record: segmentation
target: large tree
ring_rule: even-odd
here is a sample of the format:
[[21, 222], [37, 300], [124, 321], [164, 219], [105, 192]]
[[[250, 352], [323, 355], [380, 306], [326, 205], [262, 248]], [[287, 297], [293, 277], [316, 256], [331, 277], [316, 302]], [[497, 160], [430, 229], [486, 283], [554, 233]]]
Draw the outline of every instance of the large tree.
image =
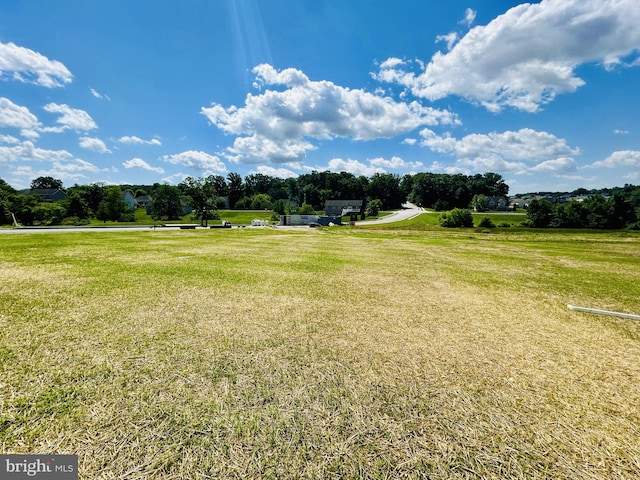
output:
[[62, 180], [56, 179], [50, 176], [42, 176], [37, 178], [32, 181], [30, 187], [32, 190], [41, 189], [58, 189], [63, 190], [63, 184]]
[[96, 217], [100, 220], [105, 221], [118, 221], [129, 220], [127, 215], [130, 211], [130, 210], [123, 198], [121, 189], [117, 186], [105, 187], [105, 194], [103, 199], [98, 206]]
[[179, 188], [174, 186], [163, 184], [154, 184], [153, 201], [151, 208], [151, 215], [154, 220], [177, 220], [182, 217], [184, 210], [182, 203], [182, 196]]
[[187, 201], [195, 213], [196, 218], [200, 218], [203, 225], [207, 224], [212, 215], [212, 211], [217, 209], [216, 202], [217, 198], [217, 194], [215, 186], [213, 182], [213, 178], [211, 176], [204, 179], [200, 178], [196, 179], [192, 177], [187, 177], [184, 181], [179, 184], [179, 187], [186, 197]]

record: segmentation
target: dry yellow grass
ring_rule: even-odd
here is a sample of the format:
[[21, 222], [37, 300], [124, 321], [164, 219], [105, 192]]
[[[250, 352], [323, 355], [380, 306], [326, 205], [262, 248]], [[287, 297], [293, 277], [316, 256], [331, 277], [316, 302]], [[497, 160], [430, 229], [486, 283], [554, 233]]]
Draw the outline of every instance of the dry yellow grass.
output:
[[[632, 478], [640, 475], [640, 329], [633, 321], [581, 314], [565, 308], [575, 298], [603, 307], [638, 308], [638, 240], [585, 241], [579, 249], [570, 237], [546, 244], [537, 240], [358, 233], [311, 232], [150, 232], [131, 234], [70, 235], [47, 241], [30, 237], [0, 242], [4, 260], [0, 265], [1, 384], [1, 449], [3, 453], [79, 453], [82, 478], [545, 478], [587, 479]], [[609, 285], [623, 293], [612, 299], [605, 289]]]

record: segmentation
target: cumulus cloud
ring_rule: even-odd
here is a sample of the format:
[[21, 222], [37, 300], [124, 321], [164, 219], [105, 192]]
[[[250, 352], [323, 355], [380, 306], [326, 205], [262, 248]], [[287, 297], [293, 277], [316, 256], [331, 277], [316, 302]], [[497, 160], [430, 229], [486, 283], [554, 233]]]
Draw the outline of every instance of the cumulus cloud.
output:
[[138, 158], [133, 158], [133, 159], [123, 162], [123, 166], [127, 169], [133, 168], [137, 168], [162, 174], [165, 170], [161, 167], [153, 167], [142, 159]]
[[465, 9], [465, 16], [461, 23], [465, 25], [470, 26], [475, 20], [477, 13], [477, 12], [470, 8]]
[[257, 167], [257, 173], [277, 178], [285, 179], [288, 178], [295, 178], [299, 175], [291, 170], [284, 168], [275, 168], [270, 166], [262, 165]]
[[399, 169], [404, 169], [415, 170], [419, 169], [423, 167], [423, 162], [408, 162], [397, 156], [394, 156], [390, 159], [376, 158], [369, 160], [370, 164], [375, 167], [379, 167], [392, 170]]
[[202, 151], [195, 151], [192, 150], [170, 155], [165, 155], [160, 158], [165, 161], [172, 164], [188, 167], [204, 171], [204, 175], [206, 176], [215, 172], [226, 172], [226, 166], [218, 157]]
[[638, 65], [638, 55], [640, 51], [640, 31], [637, 27], [640, 17], [640, 4], [635, 0], [544, 0], [539, 3], [526, 3], [515, 7], [491, 21], [488, 25], [474, 27], [447, 53], [437, 52], [419, 73], [406, 70], [404, 64], [383, 63], [375, 76], [378, 80], [404, 85], [413, 95], [434, 101], [450, 95], [457, 95], [495, 112], [507, 107], [533, 112], [554, 99], [557, 94], [573, 92], [586, 83], [575, 74], [578, 66], [590, 63], [601, 63], [607, 70], [621, 64], [624, 58], [627, 65]]
[[604, 160], [595, 162], [590, 166], [594, 167], [603, 167], [607, 168], [622, 167], [636, 167], [640, 168], [640, 151], [624, 150], [626, 151], [618, 151], [614, 152]]
[[564, 173], [572, 172], [577, 170], [577, 165], [576, 161], [572, 158], [568, 157], [560, 157], [558, 158], [544, 161], [529, 169], [534, 172]]
[[161, 180], [163, 183], [170, 184], [174, 185], [179, 183], [186, 179], [189, 175], [180, 172], [173, 175], [166, 177], [162, 178]]
[[447, 46], [447, 50], [451, 50], [451, 49], [455, 44], [455, 43], [458, 39], [458, 35], [456, 32], [452, 32], [446, 35], [440, 35], [436, 37], [436, 42], [446, 42]]
[[10, 135], [0, 135], [0, 143], [9, 144], [16, 144], [20, 142], [21, 141], [17, 138]]
[[83, 137], [80, 139], [79, 146], [82, 148], [98, 153], [111, 153], [111, 150], [108, 149], [105, 144], [101, 139], [93, 137]]
[[145, 140], [140, 138], [136, 136], [122, 136], [117, 141], [124, 144], [143, 144], [161, 146], [162, 144], [160, 140], [156, 138], [152, 138], [151, 140]]
[[335, 158], [330, 160], [326, 169], [335, 172], [341, 172], [343, 171], [351, 173], [357, 176], [365, 176], [370, 177], [377, 173], [386, 173], [384, 169], [380, 167], [375, 167], [353, 159], [344, 160], [339, 158]]
[[69, 70], [61, 62], [49, 59], [43, 55], [27, 48], [18, 46], [13, 43], [0, 43], [0, 79], [5, 79], [9, 78], [26, 83], [31, 83], [50, 88], [63, 86], [63, 85], [72, 81], [73, 76]]
[[[57, 113], [61, 115], [56, 121], [62, 126], [57, 129], [59, 130], [72, 129], [78, 131], [84, 131], [96, 129], [97, 125], [87, 112], [79, 109], [72, 108], [65, 104], [50, 103], [44, 106], [45, 111], [52, 113]], [[43, 131], [57, 131], [55, 128], [43, 129]]]
[[549, 133], [528, 129], [522, 129], [517, 131], [493, 132], [486, 134], [470, 134], [458, 140], [450, 135], [439, 136], [429, 129], [425, 129], [420, 132], [422, 138], [421, 145], [427, 147], [436, 152], [454, 156], [461, 165], [469, 167], [476, 171], [505, 171], [515, 173], [523, 173], [531, 171], [564, 171], [575, 168], [575, 162], [570, 156], [580, 154], [579, 149], [570, 147], [565, 141]]
[[216, 104], [201, 109], [201, 113], [205, 115], [213, 125], [226, 133], [238, 136], [227, 153], [233, 161], [252, 163], [268, 161], [278, 163], [285, 163], [302, 160], [308, 151], [317, 147], [311, 141], [338, 138], [351, 138], [355, 140], [367, 140], [393, 137], [423, 126], [452, 125], [460, 123], [454, 113], [422, 106], [417, 102], [403, 103], [358, 89], [345, 88], [328, 81], [311, 81], [302, 71], [291, 68], [279, 71], [267, 64], [256, 66], [253, 71], [256, 76], [256, 87], [261, 88], [279, 86], [280, 90], [268, 89], [257, 95], [247, 95], [244, 106], [239, 108], [235, 106], [226, 107]]
[[15, 104], [8, 99], [0, 96], [0, 127], [8, 127], [29, 130], [38, 128], [40, 124], [36, 116], [31, 113], [26, 107]]
[[5, 164], [16, 161], [35, 161], [39, 162], [48, 161], [59, 161], [68, 160], [74, 156], [66, 150], [49, 150], [38, 148], [30, 141], [25, 141], [17, 145], [11, 146], [0, 146], [0, 164]]
[[98, 167], [91, 163], [81, 159], [76, 158], [71, 161], [63, 162], [55, 161], [52, 165], [52, 170], [59, 172], [71, 173], [80, 172], [99, 172], [100, 170]]

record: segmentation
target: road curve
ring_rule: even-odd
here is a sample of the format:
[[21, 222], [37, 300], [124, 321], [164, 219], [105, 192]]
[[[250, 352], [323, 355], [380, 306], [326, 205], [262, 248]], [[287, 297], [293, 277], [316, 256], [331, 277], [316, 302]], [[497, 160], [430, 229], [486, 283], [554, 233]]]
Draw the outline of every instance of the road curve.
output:
[[370, 220], [357, 221], [355, 226], [360, 226], [382, 224], [397, 222], [411, 219], [425, 212], [424, 208], [415, 205], [410, 203], [406, 203], [402, 205], [403, 208], [391, 214], [378, 219]]

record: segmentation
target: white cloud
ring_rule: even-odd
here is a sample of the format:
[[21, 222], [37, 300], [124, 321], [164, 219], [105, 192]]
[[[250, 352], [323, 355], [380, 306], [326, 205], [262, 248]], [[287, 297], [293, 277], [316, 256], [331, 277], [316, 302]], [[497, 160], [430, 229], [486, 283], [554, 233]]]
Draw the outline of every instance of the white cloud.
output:
[[326, 169], [335, 172], [339, 172], [343, 171], [351, 173], [357, 176], [363, 175], [369, 177], [373, 176], [376, 173], [386, 173], [384, 169], [379, 167], [376, 167], [351, 159], [344, 160], [339, 158], [330, 160]]
[[21, 141], [17, 138], [9, 135], [0, 135], [0, 143], [11, 144], [16, 144], [20, 142]]
[[440, 42], [442, 41], [446, 42], [447, 46], [447, 50], [451, 50], [451, 49], [455, 44], [458, 39], [458, 35], [456, 32], [452, 32], [446, 35], [440, 35], [436, 37], [436, 42]]
[[111, 100], [111, 99], [108, 95], [102, 94], [97, 91], [93, 88], [90, 87], [90, 91], [92, 95], [96, 98], [103, 100], [107, 100], [109, 103]]
[[595, 162], [590, 166], [594, 167], [603, 167], [607, 168], [622, 167], [636, 167], [640, 168], [640, 151], [624, 150], [626, 151], [618, 151], [614, 152], [604, 160]]
[[189, 175], [181, 172], [170, 176], [162, 178], [161, 181], [164, 183], [168, 184], [175, 185], [181, 182], [186, 179]]
[[614, 132], [614, 134], [619, 135], [628, 135], [630, 132], [627, 130], [615, 129]]
[[421, 144], [441, 153], [449, 153], [461, 158], [470, 158], [493, 155], [514, 160], [533, 162], [546, 160], [565, 156], [578, 154], [579, 150], [568, 146], [565, 140], [546, 132], [526, 128], [517, 131], [493, 132], [486, 134], [470, 134], [458, 140], [448, 135], [438, 137], [433, 131], [426, 129], [420, 132], [423, 139]]
[[30, 112], [26, 107], [14, 104], [13, 102], [6, 98], [0, 96], [0, 127], [5, 127], [29, 130], [38, 128], [39, 124], [37, 117]]
[[59, 172], [65, 172], [69, 173], [74, 172], [98, 172], [101, 170], [99, 168], [91, 163], [81, 159], [76, 159], [66, 162], [53, 162], [52, 166], [52, 170]]
[[403, 169], [416, 170], [421, 168], [424, 166], [422, 162], [408, 162], [399, 157], [395, 156], [390, 159], [378, 158], [369, 160], [369, 163], [374, 167], [378, 167], [386, 169]]
[[577, 67], [584, 64], [598, 62], [610, 69], [632, 56], [626, 65], [637, 65], [640, 48], [640, 4], [635, 0], [544, 0], [539, 3], [526, 3], [515, 7], [491, 21], [488, 25], [473, 27], [448, 53], [437, 52], [426, 67], [418, 74], [393, 66], [381, 66], [377, 79], [403, 85], [416, 96], [433, 100], [455, 95], [483, 105], [490, 111], [500, 111], [504, 106], [532, 112], [538, 110], [540, 106], [553, 100], [557, 94], [573, 92], [586, 82], [574, 74]]
[[257, 167], [257, 173], [277, 178], [285, 179], [288, 178], [295, 178], [299, 175], [289, 169], [283, 168], [275, 168], [268, 166], [262, 165]]
[[465, 16], [462, 22], [465, 25], [470, 26], [475, 20], [477, 12], [470, 8], [465, 9]]
[[31, 83], [50, 88], [63, 86], [63, 85], [72, 81], [73, 76], [67, 68], [60, 62], [55, 60], [51, 60], [41, 54], [30, 49], [18, 46], [11, 42], [6, 44], [0, 42], [0, 79], [11, 78], [26, 83]]
[[536, 171], [556, 172], [572, 170], [577, 166], [571, 156], [580, 153], [579, 149], [569, 147], [564, 139], [559, 138], [549, 133], [527, 129], [522, 129], [517, 131], [493, 132], [486, 134], [470, 134], [458, 140], [450, 135], [439, 136], [429, 129], [425, 129], [419, 133], [423, 138], [421, 145], [427, 147], [436, 152], [452, 155], [456, 158], [459, 164], [477, 171], [490, 171], [520, 173]]
[[164, 161], [172, 164], [184, 166], [204, 171], [204, 176], [214, 173], [226, 172], [226, 166], [218, 157], [201, 151], [195, 151], [191, 150], [176, 154], [170, 155], [165, 155], [161, 157]]
[[38, 148], [30, 141], [25, 141], [18, 145], [9, 147], [5, 146], [0, 146], [0, 165], [16, 161], [35, 161], [39, 162], [50, 161], [58, 161], [70, 159], [74, 156], [66, 150], [49, 150]]
[[108, 149], [105, 144], [101, 139], [92, 137], [83, 137], [80, 139], [79, 146], [82, 148], [99, 153], [111, 153], [111, 150]]
[[160, 146], [162, 145], [161, 141], [157, 138], [153, 138], [150, 140], [144, 140], [136, 136], [122, 136], [117, 141], [121, 143], [128, 144], [144, 144]]
[[279, 71], [264, 63], [253, 70], [256, 75], [256, 85], [260, 87], [280, 85], [285, 88], [281, 91], [269, 89], [258, 95], [247, 95], [244, 107], [233, 106], [226, 108], [217, 104], [201, 108], [201, 113], [205, 115], [213, 125], [226, 133], [237, 135], [233, 146], [228, 150], [229, 158], [235, 161], [252, 163], [301, 161], [309, 150], [316, 148], [310, 140], [327, 140], [339, 137], [366, 140], [392, 137], [409, 132], [421, 126], [450, 125], [459, 124], [457, 117], [450, 112], [422, 106], [418, 102], [402, 103], [358, 89], [348, 89], [327, 81], [312, 81], [301, 71], [291, 68]]
[[531, 168], [530, 170], [536, 172], [566, 173], [574, 171], [577, 169], [577, 163], [573, 158], [569, 157], [560, 157], [555, 159], [544, 161]]
[[56, 121], [63, 126], [61, 127], [46, 128], [41, 131], [51, 131], [55, 132], [60, 130], [73, 129], [77, 131], [84, 131], [96, 129], [97, 125], [87, 112], [79, 109], [72, 108], [65, 104], [48, 103], [44, 108], [46, 112], [62, 114]]
[[160, 167], [153, 167], [145, 161], [139, 158], [133, 158], [133, 159], [123, 162], [123, 166], [127, 169], [134, 168], [138, 168], [162, 174], [164, 173], [164, 169]]

